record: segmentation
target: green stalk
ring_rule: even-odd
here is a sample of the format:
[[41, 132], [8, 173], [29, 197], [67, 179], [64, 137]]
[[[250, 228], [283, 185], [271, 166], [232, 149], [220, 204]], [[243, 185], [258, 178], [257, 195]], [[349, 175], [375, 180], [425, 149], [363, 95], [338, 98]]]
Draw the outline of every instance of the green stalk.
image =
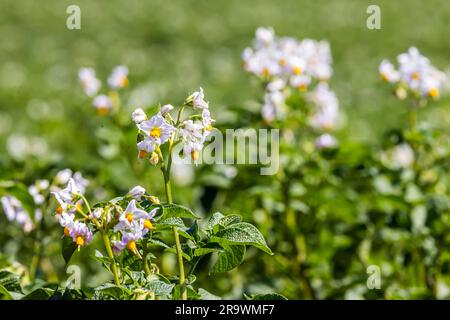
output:
[[143, 256], [142, 256], [144, 268], [144, 272], [145, 272], [147, 276], [151, 275], [151, 271], [149, 267], [147, 258], [148, 254], [147, 241], [145, 238], [143, 241]]
[[[179, 281], [181, 292], [181, 300], [187, 300], [186, 282], [185, 277], [184, 266], [180, 239], [177, 226], [173, 226], [172, 230], [175, 242], [176, 248], [176, 252], [178, 260], [179, 274]], [[163, 163], [161, 168], [163, 172], [165, 189], [168, 204], [173, 204], [172, 197], [170, 178], [170, 174], [171, 162], [172, 160], [171, 155], [173, 144], [172, 140], [170, 140], [169, 152], [167, 161], [167, 165], [165, 168]]]
[[[96, 220], [98, 219], [94, 219], [92, 220], [101, 233], [102, 239], [109, 258], [112, 260], [110, 267], [114, 277], [114, 281], [116, 285], [120, 287], [120, 283], [118, 271], [117, 266], [115, 262], [114, 255], [111, 246], [110, 240], [102, 225]], [[83, 195], [79, 194], [80, 197], [84, 202], [87, 208], [90, 215], [92, 216], [92, 212], [89, 204], [87, 200]]]
[[105, 248], [107, 252], [108, 256], [112, 261], [110, 265], [112, 273], [113, 273], [115, 285], [120, 287], [120, 283], [118, 271], [115, 261], [110, 242], [109, 238], [107, 234], [103, 228], [101, 229], [100, 229]]

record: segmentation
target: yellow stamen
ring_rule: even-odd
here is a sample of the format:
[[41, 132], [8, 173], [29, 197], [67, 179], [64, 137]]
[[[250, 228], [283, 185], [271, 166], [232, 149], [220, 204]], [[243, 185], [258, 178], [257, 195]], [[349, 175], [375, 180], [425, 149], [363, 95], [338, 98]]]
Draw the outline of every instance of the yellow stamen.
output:
[[130, 240], [132, 241], [128, 242], [127, 247], [130, 251], [135, 251], [136, 249], [136, 242], [134, 240]]
[[192, 160], [196, 161], [197, 159], [198, 161], [199, 156], [199, 152], [195, 150], [191, 152], [191, 156]]
[[439, 96], [439, 90], [435, 88], [431, 88], [428, 93], [430, 97], [435, 98]]
[[286, 60], [284, 58], [280, 58], [279, 60], [279, 64], [282, 66], [285, 66], [286, 64]]
[[63, 213], [63, 209], [60, 205], [56, 210], [57, 214], [62, 214]]
[[67, 236], [69, 235], [70, 231], [67, 227], [65, 227], [63, 233], [64, 231], [64, 235]]
[[133, 220], [133, 214], [131, 213], [126, 213], [125, 217], [128, 222], [131, 223]]
[[151, 133], [149, 133], [152, 138], [159, 138], [161, 135], [161, 129], [159, 127], [155, 127], [149, 132]]
[[103, 116], [107, 115], [109, 112], [109, 108], [107, 107], [99, 107], [95, 110], [97, 110], [97, 114]]
[[302, 71], [302, 69], [300, 67], [296, 66], [295, 65], [292, 69], [292, 71], [295, 75], [299, 75]]
[[127, 87], [129, 83], [129, 81], [127, 77], [123, 77], [121, 81], [121, 86], [123, 87]]
[[420, 76], [419, 77], [419, 73], [415, 72], [411, 75], [412, 79], [417, 80], [418, 80]]
[[150, 229], [148, 230], [153, 229], [153, 225], [150, 220], [145, 220], [144, 223], [144, 228], [148, 229]]
[[266, 67], [264, 68], [263, 68], [262, 72], [262, 76], [267, 78], [268, 76], [269, 78], [270, 73], [268, 68]]
[[79, 203], [78, 202], [75, 206], [76, 210], [78, 211], [82, 211], [82, 205]]
[[389, 80], [387, 76], [385, 75], [387, 74], [381, 73], [380, 75], [382, 80], [384, 81], [388, 81]]
[[298, 87], [299, 91], [304, 92], [307, 90], [307, 85], [305, 84], [300, 85]]
[[76, 241], [75, 241], [78, 246], [82, 246], [85, 242], [85, 240], [83, 236], [82, 235], [78, 235], [76, 238]]

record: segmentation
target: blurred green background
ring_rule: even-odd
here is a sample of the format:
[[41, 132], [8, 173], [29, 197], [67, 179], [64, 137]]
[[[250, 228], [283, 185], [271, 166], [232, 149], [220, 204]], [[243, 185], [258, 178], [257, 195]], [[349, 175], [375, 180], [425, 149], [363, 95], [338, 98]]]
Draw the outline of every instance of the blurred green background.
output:
[[[92, 138], [89, 130], [80, 130], [82, 114], [89, 105], [77, 82], [77, 69], [83, 66], [95, 67], [99, 77], [105, 79], [115, 64], [126, 64], [130, 69], [131, 87], [129, 108], [159, 102], [164, 103], [180, 101], [189, 92], [200, 86], [204, 87], [214, 113], [218, 115], [229, 105], [245, 106], [250, 99], [260, 99], [261, 93], [240, 66], [240, 55], [243, 48], [249, 45], [257, 26], [272, 26], [278, 35], [329, 40], [335, 64], [332, 87], [336, 90], [346, 117], [346, 125], [341, 135], [348, 135], [355, 139], [371, 139], [399, 122], [406, 110], [396, 107], [394, 100], [387, 98], [385, 90], [379, 90], [378, 65], [383, 58], [395, 59], [396, 55], [414, 44], [438, 67], [445, 70], [449, 65], [450, 4], [447, 0], [371, 1], [352, 0], [340, 1], [236, 1], [137, 1], [46, 1], [42, 2], [5, 0], [0, 2], [0, 151], [4, 155], [7, 137], [12, 134], [37, 135], [46, 139], [49, 149], [61, 151], [65, 157], [84, 151], [83, 146]], [[67, 30], [66, 25], [66, 8], [73, 3], [81, 7], [81, 30]], [[381, 7], [382, 30], [366, 29], [367, 7], [370, 3]], [[448, 127], [450, 116], [438, 108], [426, 115], [439, 120], [442, 127]], [[61, 140], [61, 131], [67, 135]], [[71, 143], [76, 133], [76, 143]]]

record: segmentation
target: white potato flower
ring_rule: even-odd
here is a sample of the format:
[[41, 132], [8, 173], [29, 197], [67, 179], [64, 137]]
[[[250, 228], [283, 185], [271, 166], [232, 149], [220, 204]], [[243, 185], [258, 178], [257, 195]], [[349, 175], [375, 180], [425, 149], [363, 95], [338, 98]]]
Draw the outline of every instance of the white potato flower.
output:
[[320, 150], [325, 149], [335, 148], [338, 144], [336, 138], [331, 135], [327, 133], [320, 135], [315, 141], [316, 148]]
[[96, 109], [98, 114], [101, 115], [106, 115], [111, 111], [112, 107], [112, 103], [109, 97], [105, 95], [99, 95], [95, 97], [93, 101], [93, 105]]
[[418, 96], [423, 97], [429, 97], [435, 99], [439, 97], [441, 89], [448, 80], [445, 74], [436, 68], [430, 63], [429, 59], [422, 55], [416, 47], [410, 47], [407, 52], [398, 55], [397, 60], [399, 66], [397, 71], [395, 68], [388, 60], [384, 59], [380, 64], [379, 71], [383, 80], [399, 85], [396, 91], [398, 97], [402, 99], [406, 97], [407, 93], [404, 87], [410, 90]]
[[34, 224], [29, 215], [23, 207], [22, 203], [15, 197], [7, 195], [2, 197], [1, 200], [2, 206], [6, 216], [9, 221], [14, 221], [18, 223], [26, 233], [30, 232], [34, 228]]
[[117, 89], [127, 87], [129, 82], [128, 77], [128, 68], [125, 66], [120, 66], [114, 67], [112, 74], [109, 76], [108, 81], [108, 85], [113, 89]]
[[78, 77], [84, 91], [86, 95], [90, 96], [90, 97], [95, 95], [97, 93], [101, 86], [101, 82], [96, 78], [96, 74], [94, 69], [90, 68], [81, 68], [78, 73]]
[[147, 191], [143, 187], [138, 185], [138, 186], [133, 187], [128, 193], [129, 197], [130, 196], [134, 199], [140, 201], [142, 197], [145, 193]]
[[145, 133], [156, 145], [160, 145], [166, 142], [171, 136], [175, 129], [173, 126], [166, 122], [163, 116], [159, 113], [148, 120], [142, 122], [137, 125], [139, 129]]
[[142, 122], [147, 120], [147, 116], [144, 111], [140, 108], [138, 108], [134, 110], [132, 114], [132, 121], [136, 124], [138, 124]]

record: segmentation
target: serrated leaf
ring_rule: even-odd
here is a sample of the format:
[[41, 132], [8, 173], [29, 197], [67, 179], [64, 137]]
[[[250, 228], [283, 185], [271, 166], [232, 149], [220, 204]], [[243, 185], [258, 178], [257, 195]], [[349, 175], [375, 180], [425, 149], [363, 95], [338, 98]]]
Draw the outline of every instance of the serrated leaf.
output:
[[170, 295], [175, 285], [176, 284], [168, 284], [160, 280], [151, 280], [146, 286], [147, 289], [155, 293], [155, 295], [159, 296], [163, 296]]
[[239, 215], [231, 214], [233, 215], [228, 215], [222, 218], [219, 223], [224, 227], [226, 227], [233, 224], [241, 222], [241, 218]]
[[22, 290], [20, 284], [20, 278], [18, 275], [11, 272], [5, 270], [1, 270], [0, 273], [0, 285], [4, 288], [10, 293], [13, 292], [17, 292], [22, 293]]
[[157, 220], [155, 226], [155, 231], [163, 229], [167, 229], [167, 228], [175, 226], [179, 228], [186, 228], [186, 227], [182, 219], [180, 218], [172, 217], [170, 218]]
[[160, 246], [166, 248], [170, 248], [170, 246], [166, 244], [166, 243], [161, 240], [154, 238], [150, 238], [152, 239], [148, 239], [148, 243], [149, 245], [153, 245]]
[[216, 226], [221, 220], [224, 216], [223, 214], [219, 212], [214, 212], [210, 218], [209, 218], [207, 223], [205, 227], [206, 230], [213, 230], [214, 226]]
[[110, 283], [107, 283], [102, 285], [95, 288], [94, 291], [98, 294], [109, 296], [113, 298], [119, 299], [124, 295], [130, 295], [131, 293], [130, 291], [123, 287], [119, 287], [115, 285]]
[[263, 251], [269, 254], [273, 254], [271, 250], [268, 247], [264, 238], [260, 232], [256, 227], [248, 223], [243, 222], [234, 224], [224, 229], [219, 231], [218, 233], [211, 237], [210, 242], [216, 242], [220, 244], [229, 245], [238, 245], [240, 244], [251, 245], [258, 248]]
[[176, 204], [164, 204], [162, 205], [163, 211], [163, 218], [165, 219], [173, 217], [178, 218], [199, 219], [199, 217], [194, 214], [190, 209], [184, 206]]
[[245, 255], [246, 250], [244, 245], [237, 245], [229, 247], [231, 249], [219, 254], [217, 261], [213, 267], [212, 272], [217, 273], [229, 271], [239, 266], [243, 262]]

